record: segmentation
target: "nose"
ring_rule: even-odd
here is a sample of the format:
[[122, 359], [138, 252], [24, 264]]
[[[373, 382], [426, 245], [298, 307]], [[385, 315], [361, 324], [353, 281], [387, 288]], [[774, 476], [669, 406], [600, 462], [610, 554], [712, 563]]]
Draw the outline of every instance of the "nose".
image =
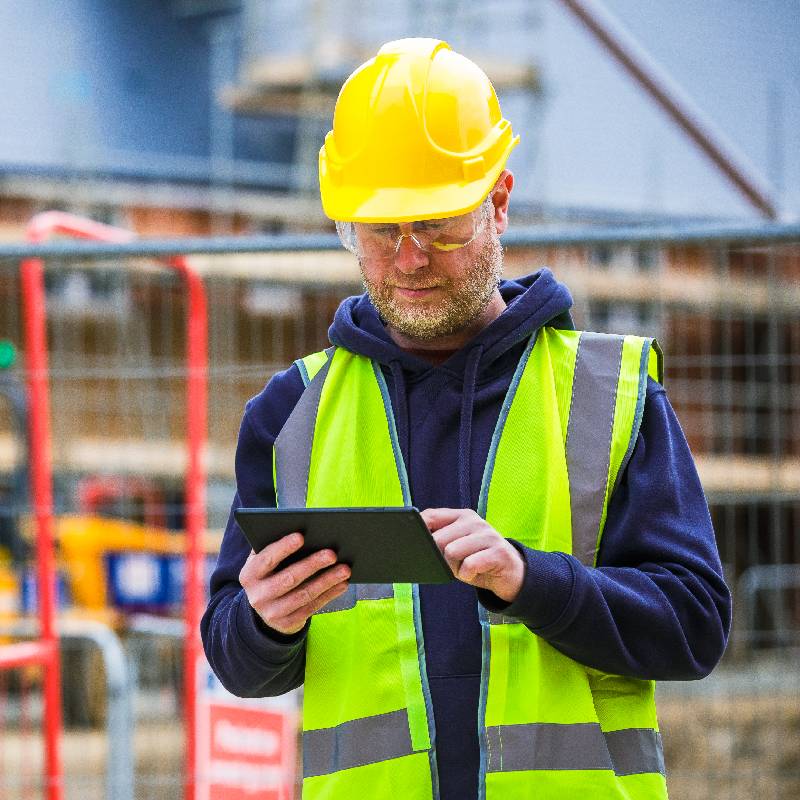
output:
[[401, 239], [395, 255], [394, 261], [397, 268], [404, 273], [412, 273], [425, 266], [429, 263], [429, 255], [419, 247], [414, 238], [408, 234], [404, 234]]

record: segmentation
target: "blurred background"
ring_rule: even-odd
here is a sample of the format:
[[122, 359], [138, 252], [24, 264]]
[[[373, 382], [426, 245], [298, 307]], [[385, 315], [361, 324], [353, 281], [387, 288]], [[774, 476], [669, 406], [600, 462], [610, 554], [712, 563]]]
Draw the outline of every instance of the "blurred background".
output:
[[[213, 562], [233, 495], [233, 454], [243, 404], [293, 359], [327, 346], [326, 330], [341, 298], [361, 290], [357, 264], [336, 242], [318, 201], [317, 158], [340, 84], [386, 40], [417, 35], [442, 38], [485, 68], [521, 141], [508, 162], [516, 177], [507, 245], [507, 274], [514, 277], [547, 265], [572, 289], [578, 328], [657, 336], [665, 352], [666, 387], [697, 460], [736, 607], [731, 645], [719, 670], [703, 681], [659, 686], [670, 797], [790, 798], [800, 796], [800, 254], [800, 18], [793, 0], [644, 3], [627, 0], [440, 0], [370, 3], [353, 0], [73, 0], [0, 2], [0, 798], [54, 797], [42, 771], [47, 749], [42, 665], [5, 662], [2, 648], [41, 638], [35, 577], [37, 528], [31, 512], [30, 355], [24, 330], [30, 292], [20, 278], [25, 242], [43, 231], [53, 239], [44, 270], [58, 607], [61, 630], [63, 784], [67, 798], [172, 798], [182, 795], [189, 747], [203, 764], [222, 764], [197, 797], [292, 797], [295, 699], [244, 709], [199, 668], [198, 691], [208, 700], [185, 731], [186, 402], [188, 293], [180, 275], [161, 260], [185, 249], [207, 295], [209, 412], [206, 441], [203, 551], [207, 569]], [[272, 725], [281, 748], [255, 767], [232, 747], [215, 752], [217, 708], [238, 709], [220, 731]], [[88, 258], [70, 238], [128, 238], [158, 238], [161, 249], [138, 252], [135, 241]]]

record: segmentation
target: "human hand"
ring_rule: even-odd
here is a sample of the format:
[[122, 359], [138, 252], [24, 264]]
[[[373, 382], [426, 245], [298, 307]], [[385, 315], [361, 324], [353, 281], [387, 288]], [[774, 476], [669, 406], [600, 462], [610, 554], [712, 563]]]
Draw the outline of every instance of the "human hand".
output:
[[490, 590], [503, 601], [512, 602], [517, 596], [522, 586], [525, 572], [525, 563], [518, 550], [472, 509], [425, 509], [421, 514], [441, 552], [457, 578], [471, 585]]
[[253, 609], [270, 628], [284, 634], [292, 634], [301, 630], [310, 616], [329, 602], [347, 591], [350, 568], [344, 564], [336, 564], [336, 554], [330, 549], [320, 550], [288, 566], [276, 570], [277, 566], [288, 556], [301, 548], [304, 540], [301, 533], [292, 533], [267, 546], [258, 553], [251, 552], [239, 574], [239, 580]]

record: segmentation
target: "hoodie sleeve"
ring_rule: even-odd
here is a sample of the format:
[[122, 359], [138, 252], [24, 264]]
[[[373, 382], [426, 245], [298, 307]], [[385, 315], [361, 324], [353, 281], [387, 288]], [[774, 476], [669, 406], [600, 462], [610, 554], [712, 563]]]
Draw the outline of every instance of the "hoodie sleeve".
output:
[[250, 605], [237, 577], [251, 549], [233, 516], [233, 509], [240, 507], [274, 507], [276, 503], [273, 484], [272, 451], [274, 440], [303, 391], [303, 383], [298, 368], [294, 366], [274, 376], [262, 393], [248, 402], [241, 425], [237, 444], [235, 465], [237, 488], [215, 568], [210, 578], [210, 599], [201, 623], [201, 637], [209, 664], [226, 689], [239, 697], [278, 696], [302, 684], [305, 664], [305, 629], [292, 636], [285, 636], [268, 628]]
[[708, 507], [686, 439], [662, 386], [649, 379], [642, 425], [628, 466], [610, 502], [596, 569], [587, 567], [570, 555], [537, 551], [515, 542], [526, 562], [526, 575], [520, 595], [509, 605], [487, 591], [478, 591], [483, 606], [519, 619], [561, 652], [587, 666], [611, 673], [649, 679], [674, 680], [699, 679], [710, 673], [724, 652], [731, 623], [731, 597], [724, 580]]

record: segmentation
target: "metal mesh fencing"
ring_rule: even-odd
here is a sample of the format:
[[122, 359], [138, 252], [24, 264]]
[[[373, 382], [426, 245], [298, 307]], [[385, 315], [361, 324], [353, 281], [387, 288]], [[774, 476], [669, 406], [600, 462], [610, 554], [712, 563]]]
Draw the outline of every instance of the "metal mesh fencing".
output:
[[[66, 798], [170, 798], [182, 795], [185, 770], [181, 660], [175, 641], [136, 633], [137, 614], [182, 627], [185, 553], [183, 476], [186, 466], [185, 421], [185, 297], [178, 279], [154, 264], [132, 261], [71, 262], [55, 259], [46, 266], [48, 342], [61, 645], [64, 788]], [[0, 291], [5, 312], [0, 320], [5, 357], [0, 377], [0, 574], [6, 607], [3, 635], [19, 642], [36, 635], [32, 617], [37, 604], [32, 544], [33, 534], [27, 476], [30, 459], [27, 429], [28, 402], [18, 263], [8, 261], [0, 266]], [[34, 731], [42, 728], [42, 685], [39, 679], [28, 687], [36, 708]], [[14, 785], [7, 777], [0, 781], [0, 796]], [[29, 762], [40, 785], [42, 778], [33, 760]]]
[[[507, 237], [506, 278], [548, 267], [573, 291], [576, 328], [656, 336], [665, 352], [665, 387], [694, 454], [709, 502], [728, 582], [736, 595], [734, 630], [723, 664], [702, 682], [662, 684], [658, 694], [671, 797], [790, 797], [800, 794], [800, 759], [792, 745], [800, 731], [800, 691], [797, 663], [800, 610], [800, 233], [705, 231], [672, 232], [519, 233]], [[182, 749], [179, 638], [156, 633], [146, 620], [174, 621], [181, 611], [180, 531], [183, 522], [185, 301], [179, 281], [130, 247], [112, 257], [82, 259], [65, 255], [47, 260], [51, 403], [64, 613], [101, 622], [119, 634], [128, 655], [132, 697], [129, 725], [134, 755], [134, 797], [177, 797], [181, 789]], [[357, 265], [333, 243], [307, 250], [286, 239], [259, 250], [258, 242], [195, 246], [192, 262], [203, 275], [209, 302], [209, 553], [212, 558], [233, 497], [233, 453], [244, 404], [293, 359], [327, 346], [327, 329], [343, 296], [361, 291]], [[24, 345], [21, 334], [18, 260], [0, 259], [0, 338], [13, 342], [21, 355], [0, 374], [0, 539], [5, 559], [0, 594], [12, 621], [28, 613], [24, 576], [31, 563], [26, 534], [25, 441], [10, 387], [24, 384]], [[79, 656], [67, 657], [65, 763], [68, 797], [108, 792], [108, 686], [95, 648], [75, 643]], [[95, 571], [91, 580], [71, 578], [77, 563]], [[97, 759], [94, 767], [68, 761], [73, 751]], [[0, 790], [15, 798], [9, 771], [3, 769]], [[38, 684], [33, 679], [28, 693], [35, 705]]]
[[0, 796], [9, 800], [44, 800], [42, 776], [44, 750], [41, 729], [36, 725], [41, 712], [41, 698], [35, 687], [41, 682], [40, 667], [25, 667], [0, 671], [0, 761]]
[[710, 507], [726, 578], [734, 593], [734, 627], [726, 657], [711, 677], [697, 683], [659, 683], [659, 716], [664, 739], [669, 791], [673, 799], [716, 796], [734, 798], [796, 796], [800, 791], [800, 760], [795, 745], [800, 727], [800, 670], [797, 665], [800, 624], [800, 249], [799, 243], [730, 241], [723, 238], [702, 243], [645, 241], [601, 243], [575, 249], [553, 248], [532, 255], [532, 263], [547, 263], [570, 287], [576, 298], [576, 327], [656, 336], [664, 349], [665, 388], [693, 452]]

